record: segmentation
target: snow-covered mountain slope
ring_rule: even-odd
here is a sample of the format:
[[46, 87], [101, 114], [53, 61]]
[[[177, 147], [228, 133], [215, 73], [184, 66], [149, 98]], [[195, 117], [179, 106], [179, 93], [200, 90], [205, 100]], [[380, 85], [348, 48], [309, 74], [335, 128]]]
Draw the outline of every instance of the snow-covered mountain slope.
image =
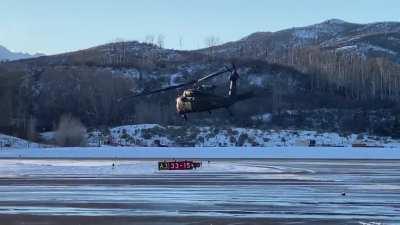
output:
[[302, 27], [294, 28], [286, 30], [280, 32], [284, 33], [288, 33], [291, 37], [290, 43], [294, 46], [301, 46], [307, 44], [318, 43], [324, 40], [333, 38], [334, 37], [339, 36], [350, 30], [354, 29], [359, 27], [361, 25], [346, 22], [342, 20], [336, 19], [331, 19], [318, 24]]
[[[213, 47], [213, 54], [222, 57], [234, 57], [241, 56], [265, 59], [263, 58], [281, 57], [289, 50], [295, 48], [319, 48], [323, 51], [339, 49], [346, 47], [346, 53], [355, 54], [367, 57], [387, 57], [399, 63], [400, 53], [400, 23], [396, 22], [382, 22], [366, 24], [359, 24], [351, 23], [336, 19], [331, 19], [318, 24], [302, 27], [297, 27], [274, 32], [260, 32], [254, 33], [240, 40]], [[201, 52], [205, 53], [210, 52], [209, 49], [202, 49]]]
[[7, 135], [1, 134], [0, 135], [0, 148], [35, 148], [40, 147], [40, 144], [39, 144], [22, 139]]
[[0, 45], [0, 61], [9, 61], [21, 59], [33, 58], [43, 56], [43, 54], [37, 53], [32, 55], [27, 53], [17, 52], [13, 52], [9, 50], [3, 46]]

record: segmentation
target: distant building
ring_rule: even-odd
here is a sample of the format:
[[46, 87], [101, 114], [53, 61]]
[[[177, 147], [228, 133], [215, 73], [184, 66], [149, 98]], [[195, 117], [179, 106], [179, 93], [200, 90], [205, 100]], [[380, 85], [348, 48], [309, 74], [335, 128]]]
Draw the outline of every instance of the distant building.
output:
[[295, 143], [296, 146], [302, 146], [315, 147], [316, 145], [316, 140], [312, 139], [308, 139], [310, 140], [297, 140]]

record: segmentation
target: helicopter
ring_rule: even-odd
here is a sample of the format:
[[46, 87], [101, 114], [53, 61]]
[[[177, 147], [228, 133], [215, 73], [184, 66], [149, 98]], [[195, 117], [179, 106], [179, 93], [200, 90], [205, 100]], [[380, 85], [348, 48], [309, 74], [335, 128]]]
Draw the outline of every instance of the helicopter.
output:
[[[207, 112], [211, 114], [211, 111], [216, 109], [225, 108], [232, 117], [233, 115], [229, 108], [229, 107], [238, 102], [251, 98], [255, 96], [252, 91], [239, 94], [237, 92], [237, 80], [240, 78], [234, 63], [231, 67], [225, 66], [225, 68], [214, 73], [212, 73], [197, 80], [193, 80], [188, 82], [152, 91], [147, 91], [137, 94], [130, 95], [120, 100], [126, 100], [172, 90], [179, 89], [190, 86], [192, 87], [184, 90], [176, 99], [176, 112], [187, 121], [187, 114], [199, 112]], [[226, 73], [230, 73], [229, 80], [229, 90], [226, 96], [215, 95], [212, 91], [216, 87], [201, 84], [205, 81], [215, 77]]]

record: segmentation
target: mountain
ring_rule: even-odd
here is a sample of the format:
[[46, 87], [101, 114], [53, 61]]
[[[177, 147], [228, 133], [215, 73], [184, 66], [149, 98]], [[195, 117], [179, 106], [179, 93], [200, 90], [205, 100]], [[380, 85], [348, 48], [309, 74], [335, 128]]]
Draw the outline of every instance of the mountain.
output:
[[[174, 85], [193, 80], [220, 69], [234, 61], [240, 71], [239, 92], [255, 91], [258, 97], [239, 103], [232, 108], [236, 118], [229, 118], [223, 109], [209, 114], [199, 114], [189, 115], [190, 126], [211, 126], [217, 128], [222, 126], [253, 127], [271, 129], [305, 129], [340, 132], [370, 132], [383, 135], [400, 134], [400, 110], [397, 106], [400, 101], [400, 72], [399, 57], [400, 23], [390, 22], [358, 24], [332, 19], [318, 24], [272, 32], [257, 32], [236, 41], [193, 51], [182, 51], [161, 48], [153, 44], [134, 41], [110, 43], [78, 51], [49, 56], [11, 61], [0, 64], [0, 100], [5, 108], [0, 113], [0, 131], [26, 133], [28, 123], [41, 130], [50, 130], [54, 128], [63, 114], [72, 114], [90, 128], [137, 123], [156, 123], [164, 125], [187, 125], [175, 112], [175, 98], [180, 92], [173, 91], [124, 102], [118, 100], [127, 95]], [[220, 76], [209, 82], [217, 86], [216, 94], [225, 95], [228, 89], [227, 82], [228, 76]], [[268, 119], [255, 120], [251, 118], [264, 118], [266, 114]]]
[[361, 24], [351, 23], [336, 19], [331, 19], [318, 24], [304, 27], [299, 27], [273, 32], [260, 32], [254, 33], [238, 41], [230, 42], [222, 45], [200, 50], [200, 52], [207, 53], [212, 51], [214, 55], [221, 57], [247, 57], [263, 59], [267, 58], [269, 59], [283, 57], [284, 54], [294, 49], [311, 48], [317, 48], [323, 51], [333, 51], [345, 53], [349, 55], [355, 55], [363, 57], [386, 57], [397, 63], [400, 62], [400, 22], [384, 22], [365, 24]]
[[217, 58], [222, 58], [228, 60], [243, 59], [259, 60], [265, 63], [271, 63], [288, 66], [306, 74], [313, 74], [323, 79], [315, 84], [317, 88], [339, 93], [343, 95], [365, 100], [378, 99], [382, 100], [389, 99], [399, 99], [400, 80], [398, 76], [400, 69], [400, 22], [383, 22], [364, 24], [351, 23], [336, 19], [332, 19], [321, 23], [303, 27], [298, 27], [275, 32], [260, 32], [254, 33], [240, 40], [196, 51]]
[[44, 54], [38, 53], [32, 55], [27, 53], [17, 52], [12, 52], [3, 46], [0, 45], [0, 61], [9, 61], [23, 59], [41, 57], [39, 56], [44, 56]]

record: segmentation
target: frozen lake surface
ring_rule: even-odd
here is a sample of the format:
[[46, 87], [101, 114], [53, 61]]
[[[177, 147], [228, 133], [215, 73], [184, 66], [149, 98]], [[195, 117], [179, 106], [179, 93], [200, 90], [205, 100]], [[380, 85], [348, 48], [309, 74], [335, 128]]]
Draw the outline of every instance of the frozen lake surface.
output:
[[157, 161], [147, 160], [106, 160], [0, 159], [0, 220], [8, 224], [358, 224], [363, 225], [400, 224], [400, 160], [296, 160], [292, 159], [232, 160], [220, 160], [204, 161], [201, 169], [190, 171], [157, 171]]
[[78, 147], [72, 148], [66, 147], [62, 148], [58, 147], [52, 148], [37, 148], [15, 149], [10, 148], [0, 149], [0, 158], [37, 158], [41, 159], [45, 158], [60, 159], [154, 159], [177, 158], [216, 159], [267, 159], [276, 158], [297, 159], [301, 158], [306, 159], [400, 159], [400, 148], [380, 148], [372, 147], [368, 148], [340, 147], [221, 147], [170, 147], [166, 148], [160, 147], [112, 147], [106, 146], [104, 147]]

